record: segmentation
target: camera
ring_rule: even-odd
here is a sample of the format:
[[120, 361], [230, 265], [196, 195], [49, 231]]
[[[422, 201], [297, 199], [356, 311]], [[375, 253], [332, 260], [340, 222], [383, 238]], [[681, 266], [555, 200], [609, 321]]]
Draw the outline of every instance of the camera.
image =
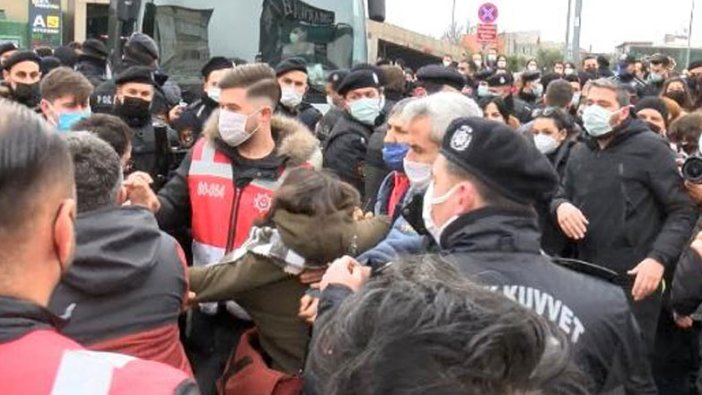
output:
[[685, 161], [682, 167], [682, 173], [684, 180], [688, 181], [695, 184], [702, 184], [702, 158], [695, 156], [689, 156]]

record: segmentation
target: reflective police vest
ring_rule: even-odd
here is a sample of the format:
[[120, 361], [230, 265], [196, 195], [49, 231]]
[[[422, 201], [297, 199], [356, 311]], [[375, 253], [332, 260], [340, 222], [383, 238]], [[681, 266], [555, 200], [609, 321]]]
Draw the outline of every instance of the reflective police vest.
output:
[[171, 367], [153, 362], [140, 360], [126, 355], [85, 350], [77, 343], [60, 335], [52, 330], [35, 330], [13, 341], [0, 344], [0, 379], [3, 394], [41, 395], [110, 395], [135, 394], [172, 395], [188, 378], [183, 372]]
[[284, 171], [277, 180], [255, 179], [246, 185], [237, 186], [233, 175], [232, 162], [227, 156], [216, 150], [211, 141], [202, 137], [192, 149], [192, 159], [188, 175], [188, 185], [192, 211], [193, 263], [198, 266], [219, 261], [226, 253], [238, 247], [245, 241], [254, 222], [266, 215], [271, 206], [273, 192], [277, 189], [284, 175]]

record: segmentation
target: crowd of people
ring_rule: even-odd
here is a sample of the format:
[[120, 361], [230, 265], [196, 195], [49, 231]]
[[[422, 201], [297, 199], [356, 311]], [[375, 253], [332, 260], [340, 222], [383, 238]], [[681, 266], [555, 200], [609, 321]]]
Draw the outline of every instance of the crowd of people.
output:
[[134, 33], [117, 57], [95, 38], [58, 48], [19, 49], [11, 43], [0, 44], [0, 380], [7, 394], [476, 394], [694, 394], [702, 390], [699, 347], [702, 294], [702, 144], [702, 59], [680, 67], [668, 56], [622, 57], [613, 67], [606, 57], [587, 56], [580, 65], [563, 61], [546, 66], [529, 59], [522, 70], [510, 70], [508, 58], [493, 50], [458, 61], [449, 58], [411, 71], [400, 58], [328, 72], [325, 107], [311, 102], [306, 61], [292, 55], [274, 66], [215, 56], [203, 63], [201, 93], [194, 95], [160, 70], [158, 44], [146, 34]]

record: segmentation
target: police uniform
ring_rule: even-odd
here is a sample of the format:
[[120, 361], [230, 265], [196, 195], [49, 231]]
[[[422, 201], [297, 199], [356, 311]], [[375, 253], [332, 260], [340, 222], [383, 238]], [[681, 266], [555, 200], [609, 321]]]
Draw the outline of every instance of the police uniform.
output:
[[[194, 134], [195, 141], [203, 129], [205, 123], [209, 118], [213, 111], [219, 107], [219, 102], [215, 99], [209, 96], [208, 92], [203, 92], [201, 98], [187, 106], [181, 116], [194, 121], [193, 136]], [[201, 71], [203, 79], [207, 80], [212, 72], [219, 70], [233, 68], [234, 64], [229, 60], [221, 56], [217, 56], [211, 58], [203, 67]]]
[[[441, 234], [439, 243], [442, 259], [455, 265], [468, 277], [536, 312], [559, 328], [574, 348], [574, 361], [590, 378], [589, 387], [593, 393], [605, 392], [624, 386], [626, 393], [647, 394], [656, 392], [638, 327], [621, 288], [610, 282], [617, 277], [615, 273], [584, 263], [570, 262], [565, 266], [558, 264], [540, 251], [540, 233], [534, 211], [492, 207], [488, 206], [468, 213], [449, 223]], [[524, 139], [505, 125], [478, 118], [465, 118], [454, 121], [449, 127], [441, 147], [441, 153], [448, 161], [464, 170], [508, 199], [526, 207], [548, 197], [556, 187], [557, 177], [549, 161]]]
[[[324, 115], [317, 124], [315, 134], [319, 141], [323, 144], [329, 136], [333, 128], [338, 121], [344, 114], [344, 110], [333, 105]], [[336, 92], [344, 78], [349, 74], [348, 70], [343, 69], [332, 71], [327, 78], [327, 83], [331, 84], [332, 89]]]
[[[293, 108], [288, 107], [279, 102], [275, 113], [291, 118], [294, 118], [306, 125], [310, 132], [314, 132], [317, 124], [323, 115], [313, 106], [303, 101]], [[292, 71], [298, 71], [302, 72], [306, 75], [308, 74], [306, 62], [301, 58], [293, 57], [282, 61], [275, 67], [276, 77], [278, 78]]]
[[464, 76], [454, 68], [442, 66], [443, 65], [428, 65], [420, 68], [416, 74], [417, 81], [420, 86], [424, 86], [425, 83], [431, 83], [442, 87], [447, 86], [452, 88], [459, 92], [461, 91], [466, 84], [466, 80]]
[[[530, 122], [532, 118], [532, 114], [535, 106], [531, 105], [523, 100], [510, 94], [504, 100], [511, 114], [519, 120], [523, 124]], [[508, 73], [501, 73], [499, 74], [495, 74], [487, 78], [488, 87], [511, 87], [514, 81], [512, 75]]]
[[[18, 84], [19, 89], [13, 90], [9, 83], [3, 81], [3, 95], [8, 99], [28, 107], [37, 113], [41, 113], [39, 106], [40, 100], [39, 81], [33, 84]], [[41, 58], [32, 51], [20, 51], [15, 53], [3, 63], [3, 69], [9, 73], [14, 66], [23, 62], [35, 62], [41, 69]]]

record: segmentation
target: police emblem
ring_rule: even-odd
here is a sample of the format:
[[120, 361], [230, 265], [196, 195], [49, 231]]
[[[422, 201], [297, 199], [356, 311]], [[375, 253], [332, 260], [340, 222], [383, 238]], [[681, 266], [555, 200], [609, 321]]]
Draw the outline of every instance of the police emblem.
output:
[[261, 214], [267, 213], [270, 209], [272, 202], [271, 196], [264, 193], [260, 193], [255, 196], [254, 201], [254, 208]]
[[452, 137], [450, 142], [450, 146], [453, 150], [460, 151], [465, 151], [468, 147], [472, 139], [472, 133], [473, 131], [471, 127], [467, 125], [463, 125], [456, 131]]

